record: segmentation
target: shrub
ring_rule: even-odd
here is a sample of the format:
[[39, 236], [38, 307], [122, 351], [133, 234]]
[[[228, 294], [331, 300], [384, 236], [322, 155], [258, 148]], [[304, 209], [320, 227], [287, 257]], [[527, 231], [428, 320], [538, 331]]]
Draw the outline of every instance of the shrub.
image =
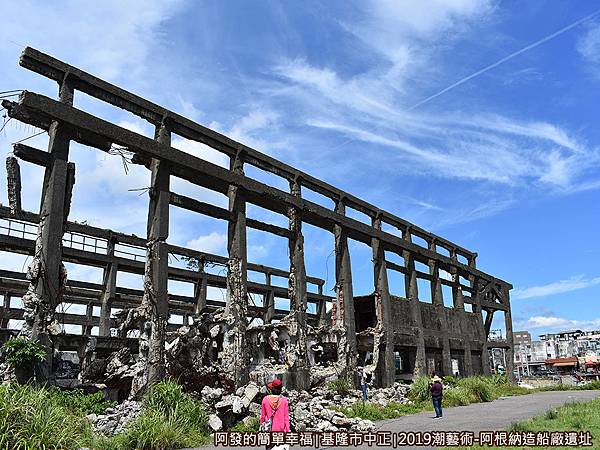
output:
[[442, 403], [444, 407], [462, 406], [470, 404], [473, 397], [467, 388], [463, 386], [456, 386], [456, 387], [445, 390]]
[[595, 381], [582, 385], [578, 386], [578, 388], [576, 389], [583, 390], [600, 390], [600, 381]]
[[348, 417], [356, 417], [373, 421], [389, 419], [415, 413], [421, 410], [420, 406], [411, 405], [407, 405], [396, 403], [390, 403], [385, 406], [369, 402], [356, 402], [349, 407], [340, 409], [338, 410]]
[[57, 389], [53, 389], [52, 392], [54, 399], [57, 403], [77, 415], [100, 414], [104, 413], [106, 409], [115, 405], [115, 402], [105, 400], [102, 392], [98, 392], [91, 394], [86, 394], [80, 389], [65, 391]]
[[208, 419], [208, 414], [203, 404], [188, 394], [184, 393], [182, 387], [173, 381], [166, 380], [151, 387], [144, 398], [142, 414], [126, 429], [124, 433], [115, 437], [113, 444], [118, 444], [121, 448], [141, 450], [154, 450], [173, 449], [187, 447], [195, 447], [206, 443], [209, 434]]
[[489, 380], [481, 376], [475, 376], [462, 379], [458, 382], [458, 386], [466, 389], [468, 393], [470, 402], [472, 403], [481, 402], [489, 402], [495, 399], [494, 390]]
[[430, 398], [430, 394], [429, 387], [430, 379], [424, 375], [413, 380], [410, 389], [409, 393], [409, 397], [415, 402], [422, 402], [426, 401]]
[[37, 363], [43, 361], [47, 355], [47, 350], [39, 341], [29, 340], [18, 337], [17, 338], [13, 338], [4, 343], [2, 347], [2, 352], [4, 355], [5, 362], [14, 368], [21, 369], [25, 369], [33, 367]]
[[259, 432], [260, 421], [258, 417], [252, 416], [246, 425], [246, 423], [240, 422], [235, 425], [231, 427], [229, 431], [238, 432]]
[[36, 389], [28, 385], [19, 385], [14, 383], [0, 386], [0, 448], [5, 449], [35, 450], [42, 449], [62, 449], [66, 450], [84, 448], [92, 435], [91, 426], [85, 418], [75, 416], [72, 412], [58, 402], [54, 393], [46, 388]]
[[351, 381], [347, 378], [340, 378], [330, 382], [327, 387], [330, 391], [334, 392], [339, 395], [348, 395], [352, 389], [352, 385]]
[[446, 387], [453, 387], [457, 385], [458, 381], [454, 376], [448, 375], [449, 376], [444, 376], [442, 382], [445, 388]]

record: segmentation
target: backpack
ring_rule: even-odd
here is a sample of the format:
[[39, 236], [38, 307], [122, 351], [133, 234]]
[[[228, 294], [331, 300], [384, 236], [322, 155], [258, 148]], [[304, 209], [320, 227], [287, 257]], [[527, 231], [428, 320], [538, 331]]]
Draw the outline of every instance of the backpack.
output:
[[272, 421], [273, 417], [277, 411], [281, 400], [281, 396], [280, 396], [277, 402], [277, 404], [269, 418], [260, 424], [259, 431], [262, 432], [271, 432], [272, 430]]

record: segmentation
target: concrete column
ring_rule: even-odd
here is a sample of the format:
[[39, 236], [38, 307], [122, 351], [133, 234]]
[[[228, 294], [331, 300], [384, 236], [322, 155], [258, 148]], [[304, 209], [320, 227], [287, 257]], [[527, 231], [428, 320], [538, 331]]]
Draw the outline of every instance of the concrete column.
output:
[[[294, 207], [288, 207], [288, 214], [290, 235], [289, 242], [290, 267], [288, 289], [290, 297], [290, 317], [295, 325], [291, 329], [296, 333], [290, 332], [290, 344], [295, 347], [296, 357], [291, 370], [293, 388], [300, 390], [310, 388], [310, 378], [308, 372], [306, 335], [307, 286], [304, 256], [304, 240], [302, 232], [302, 222], [301, 211]], [[301, 199], [301, 186], [298, 180], [290, 181], [290, 191], [293, 196]]]
[[206, 309], [207, 303], [207, 276], [204, 267], [204, 260], [198, 260], [198, 271], [201, 276], [199, 280], [194, 284], [194, 295], [196, 302], [194, 312], [196, 315], [200, 315]]
[[[243, 194], [236, 185], [230, 185], [228, 192], [229, 202], [229, 209], [231, 216], [228, 226], [228, 251], [229, 255], [227, 279], [227, 291], [226, 314], [231, 317], [231, 322], [226, 331], [224, 341], [223, 360], [225, 365], [232, 377], [236, 388], [246, 384], [249, 376], [249, 359], [246, 336], [248, 308], [247, 281], [247, 245], [246, 222], [246, 203]], [[242, 155], [231, 158], [230, 168], [233, 173], [244, 176]]]
[[473, 289], [472, 297], [474, 301], [472, 305], [473, 313], [477, 314], [477, 320], [480, 340], [482, 344], [481, 351], [482, 372], [486, 375], [490, 375], [489, 359], [489, 355], [487, 341], [488, 337], [485, 328], [482, 309], [480, 292], [481, 288], [479, 278], [474, 276], [470, 277]]
[[110, 258], [111, 262], [105, 267], [104, 271], [103, 282], [104, 290], [102, 294], [102, 300], [99, 325], [99, 336], [105, 337], [110, 335], [110, 325], [111, 309], [112, 303], [116, 295], [116, 289], [118, 266], [114, 257], [115, 243], [113, 239], [109, 239], [107, 249], [107, 254]]
[[[165, 377], [165, 361], [164, 357], [166, 332], [169, 315], [168, 296], [168, 249], [167, 240], [169, 233], [170, 168], [168, 163], [154, 158], [151, 163], [151, 182], [150, 199], [147, 229], [147, 251], [143, 301], [147, 323], [144, 332], [149, 334], [148, 338], [147, 369], [147, 386], [153, 385]], [[155, 137], [156, 141], [163, 145], [170, 146], [171, 140], [171, 134], [164, 123], [156, 127]], [[145, 352], [140, 345], [140, 351]]]
[[8, 328], [8, 308], [10, 308], [10, 293], [7, 291], [3, 293], [3, 305], [2, 314], [0, 314], [0, 328]]
[[[357, 350], [355, 316], [352, 281], [351, 260], [346, 232], [341, 226], [336, 224], [334, 227], [336, 267], [336, 292], [334, 325], [338, 326], [343, 325], [346, 331], [342, 337], [339, 343], [338, 355], [343, 363], [345, 363], [348, 375], [352, 375], [356, 366], [357, 356]], [[339, 214], [345, 215], [345, 206], [342, 199], [336, 202], [335, 211]]]
[[[51, 343], [46, 326], [53, 321], [56, 306], [61, 302], [66, 274], [62, 261], [62, 239], [64, 232], [64, 224], [69, 181], [68, 168], [70, 133], [66, 126], [58, 122], [52, 122], [48, 131], [49, 137], [48, 151], [49, 155], [49, 163], [45, 170], [43, 190], [41, 201], [39, 228], [34, 257], [30, 267], [34, 273], [41, 274], [30, 281], [35, 291], [36, 299], [26, 294], [23, 298], [26, 320], [20, 334], [27, 338], [38, 340], [49, 347]], [[64, 80], [60, 87], [60, 101], [72, 106], [73, 98], [73, 88]], [[46, 364], [51, 365], [51, 355]], [[46, 372], [42, 367], [42, 373]]]
[[[413, 373], [415, 377], [426, 375], [426, 359], [425, 346], [422, 323], [422, 319], [418, 294], [417, 278], [414, 259], [411, 251], [403, 251], [403, 257], [406, 269], [405, 280], [406, 297], [409, 302], [416, 340], [417, 345], [414, 369]], [[411, 243], [411, 237], [410, 230], [406, 230], [404, 234], [404, 238]]]
[[[393, 328], [393, 313], [389, 288], [385, 256], [384, 249], [379, 239], [373, 238], [371, 242], [373, 258], [375, 301], [375, 306], [377, 317], [377, 328], [380, 334], [380, 347], [373, 350], [380, 353], [377, 367], [378, 375], [376, 378], [382, 386], [389, 386], [393, 384], [395, 380], [394, 339]], [[375, 229], [381, 230], [381, 217], [378, 216], [372, 220], [372, 224]]]
[[[319, 327], [327, 325], [327, 302], [323, 300], [317, 303], [317, 313], [318, 325]], [[320, 284], [318, 284], [318, 294], [323, 296], [323, 282]]]
[[[437, 313], [440, 317], [441, 328], [442, 352], [442, 371], [444, 375], [453, 375], [452, 368], [450, 345], [449, 337], [447, 316], [444, 308], [442, 284], [439, 274], [439, 264], [434, 260], [430, 260], [428, 264], [431, 278], [430, 282], [432, 303], [436, 309]], [[429, 242], [429, 251], [437, 252], [435, 241], [433, 240]]]
[[505, 313], [506, 340], [509, 346], [506, 351], [506, 364], [507, 362], [506, 372], [508, 377], [511, 382], [514, 382], [514, 342], [512, 320], [509, 292], [507, 288], [503, 287], [502, 289], [503, 293], [505, 292], [504, 298], [504, 302], [508, 309]]
[[484, 324], [484, 328], [486, 336], [489, 336], [490, 331], [493, 320], [493, 318], [495, 311], [493, 310], [488, 310], [485, 319]]
[[[275, 295], [273, 290], [269, 289], [264, 296], [264, 309], [263, 322], [266, 324], [271, 323], [273, 319], [275, 311]], [[272, 277], [270, 272], [265, 273], [266, 285], [270, 287], [272, 283]]]
[[[453, 284], [452, 288], [453, 296], [453, 304], [455, 309], [459, 312], [461, 319], [461, 332], [464, 337], [463, 344], [464, 358], [463, 356], [464, 368], [464, 373], [460, 374], [463, 376], [469, 376], [473, 375], [472, 358], [471, 352], [470, 331], [467, 326], [468, 322], [468, 314], [464, 308], [464, 301], [462, 289], [460, 286], [460, 278], [456, 268], [454, 268], [451, 275], [452, 275]], [[450, 256], [456, 261], [456, 254], [454, 253]]]
[[85, 336], [91, 336], [91, 332], [93, 325], [92, 326], [93, 316], [93, 306], [91, 303], [86, 306], [86, 321], [85, 325], [82, 326], [82, 334]]

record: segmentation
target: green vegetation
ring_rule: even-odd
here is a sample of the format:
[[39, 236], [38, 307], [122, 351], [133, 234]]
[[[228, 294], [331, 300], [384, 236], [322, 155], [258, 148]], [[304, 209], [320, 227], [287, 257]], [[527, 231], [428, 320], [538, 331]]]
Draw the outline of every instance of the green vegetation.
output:
[[114, 437], [105, 437], [94, 434], [91, 426], [84, 416], [90, 413], [102, 413], [111, 403], [103, 400], [101, 394], [86, 395], [79, 391], [60, 391], [56, 389], [37, 388], [27, 385], [11, 384], [0, 386], [0, 449], [12, 449], [27, 450], [50, 449], [73, 450], [85, 447], [98, 450], [165, 450], [204, 445], [209, 439], [208, 414], [201, 403], [182, 391], [182, 387], [171, 381], [164, 381], [153, 387], [144, 398], [142, 414], [128, 426], [124, 432]]
[[7, 340], [2, 346], [2, 352], [5, 362], [15, 369], [27, 369], [33, 367], [33, 365], [42, 361], [46, 358], [47, 350], [39, 341], [28, 340], [18, 337]]
[[398, 403], [390, 403], [386, 406], [382, 406], [378, 404], [369, 402], [361, 402], [359, 401], [347, 408], [335, 408], [348, 417], [357, 417], [374, 421], [394, 418], [419, 412], [423, 409], [418, 406], [414, 405], [406, 405]]
[[105, 400], [102, 392], [98, 392], [91, 394], [86, 394], [80, 389], [68, 390], [52, 389], [50, 392], [53, 400], [56, 404], [65, 408], [71, 412], [72, 414], [84, 416], [90, 414], [103, 414], [107, 408], [116, 406], [116, 402], [113, 402]]
[[[600, 407], [600, 399], [596, 399], [591, 401], [585, 402], [570, 403], [555, 409], [548, 410], [545, 414], [520, 422], [514, 423], [509, 427], [507, 431], [519, 432], [564, 431], [589, 431], [595, 444], [593, 448], [597, 448], [598, 442], [600, 442], [600, 415], [598, 411]], [[473, 446], [467, 448], [474, 449], [490, 449], [495, 447], [481, 446]], [[565, 449], [574, 447], [558, 447], [535, 447], [538, 448]], [[455, 449], [458, 447], [451, 447]]]
[[160, 450], [199, 446], [205, 444], [208, 440], [209, 435], [208, 420], [208, 413], [202, 404], [188, 394], [184, 393], [181, 386], [172, 381], [164, 381], [152, 387], [144, 398], [142, 414], [123, 433], [112, 438], [112, 448], [127, 450], [131, 449], [142, 450]]
[[231, 427], [229, 431], [238, 432], [259, 432], [260, 422], [259, 417], [252, 416], [247, 424], [242, 422], [238, 423], [232, 427]]
[[350, 380], [346, 378], [340, 378], [330, 382], [327, 386], [330, 391], [334, 392], [339, 395], [348, 395], [352, 389], [352, 384]]
[[429, 400], [430, 398], [429, 384], [432, 380], [428, 377], [423, 376], [415, 378], [410, 386], [409, 397], [413, 402], [417, 403], [421, 403]]
[[33, 450], [42, 449], [63, 449], [67, 450], [85, 447], [92, 435], [91, 427], [88, 421], [82, 416], [75, 415], [66, 407], [61, 404], [54, 391], [42, 388], [36, 389], [28, 385], [9, 384], [0, 386], [0, 449], [11, 449]]

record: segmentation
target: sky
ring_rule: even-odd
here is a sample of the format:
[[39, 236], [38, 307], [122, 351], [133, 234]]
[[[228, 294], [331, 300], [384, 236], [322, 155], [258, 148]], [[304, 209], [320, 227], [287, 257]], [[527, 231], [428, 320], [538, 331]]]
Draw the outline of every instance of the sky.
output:
[[[600, 242], [598, 238], [600, 174], [600, 1], [530, 0], [526, 2], [486, 0], [276, 1], [111, 0], [99, 2], [21, 0], [3, 3], [0, 54], [0, 90], [25, 89], [56, 97], [56, 84], [17, 66], [20, 52], [27, 45], [38, 49], [221, 132], [478, 253], [478, 268], [514, 284], [511, 293], [514, 329], [537, 334], [565, 329], [600, 329]], [[70, 157], [78, 166], [70, 219], [144, 236], [149, 178], [147, 170], [134, 165], [125, 173], [120, 157], [72, 144]], [[226, 223], [172, 208], [170, 242], [226, 256]], [[326, 291], [333, 295], [334, 278], [333, 237], [327, 232], [304, 225], [307, 273], [327, 280]], [[285, 240], [252, 230], [248, 231], [248, 260], [286, 269], [289, 264]], [[151, 137], [154, 133], [149, 124], [128, 113], [77, 93], [75, 106]], [[373, 292], [371, 250], [365, 244], [350, 242], [355, 295]], [[24, 208], [37, 212], [43, 171], [22, 162]], [[33, 128], [9, 120], [0, 134], [0, 148], [8, 155], [11, 143], [37, 133]], [[175, 136], [173, 146], [226, 167], [228, 161], [222, 154]], [[225, 207], [225, 197], [174, 179], [171, 190]], [[248, 216], [287, 227], [287, 218], [249, 205]], [[69, 264], [70, 277], [100, 282], [101, 271]], [[2, 267], [22, 271], [28, 262], [1, 252]], [[253, 168], [246, 175], [286, 188], [282, 180]], [[392, 294], [401, 295], [404, 287], [400, 276], [389, 274]], [[120, 284], [141, 288], [141, 278], [120, 276]], [[6, 177], [0, 178], [0, 202], [7, 204]], [[44, 149], [48, 138], [43, 134], [27, 142]], [[304, 191], [306, 197], [324, 205], [332, 205], [320, 195]], [[192, 286], [172, 285], [171, 290], [188, 294]], [[492, 328], [502, 328], [503, 320], [495, 320]]]

